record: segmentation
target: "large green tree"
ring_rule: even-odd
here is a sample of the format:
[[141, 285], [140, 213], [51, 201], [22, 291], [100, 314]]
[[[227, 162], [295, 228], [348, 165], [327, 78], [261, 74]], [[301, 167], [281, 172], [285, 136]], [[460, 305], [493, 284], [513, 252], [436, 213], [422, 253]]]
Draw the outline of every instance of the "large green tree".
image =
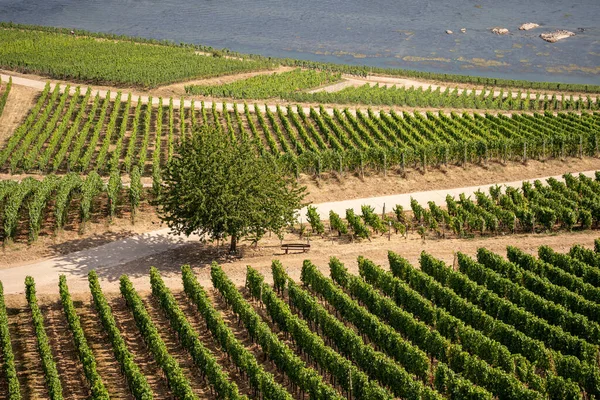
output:
[[256, 241], [268, 231], [278, 233], [296, 219], [297, 210], [301, 208], [305, 187], [299, 187], [296, 181], [283, 173], [272, 158], [263, 157], [257, 154], [256, 149], [248, 140], [232, 139], [229, 135], [208, 126], [204, 126], [179, 146], [177, 153], [168, 164], [163, 175], [163, 186], [158, 200], [159, 216], [174, 232], [189, 235], [195, 233], [210, 239], [231, 239], [230, 252], [235, 254], [237, 244], [240, 239], [251, 235]]

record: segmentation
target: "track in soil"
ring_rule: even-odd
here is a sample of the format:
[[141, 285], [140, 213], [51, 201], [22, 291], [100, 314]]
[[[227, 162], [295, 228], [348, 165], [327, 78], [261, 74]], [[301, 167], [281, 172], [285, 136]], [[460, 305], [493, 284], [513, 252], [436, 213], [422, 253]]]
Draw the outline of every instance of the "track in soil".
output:
[[74, 301], [77, 313], [88, 344], [94, 355], [97, 366], [97, 370], [101, 377], [103, 382], [109, 393], [111, 399], [118, 400], [132, 400], [134, 399], [129, 390], [127, 382], [124, 376], [121, 372], [120, 366], [114, 355], [112, 345], [93, 306], [93, 301], [91, 297], [87, 297], [84, 301]]
[[170, 327], [170, 323], [160, 308], [160, 304], [156, 298], [152, 296], [143, 296], [142, 300], [165, 345], [169, 353], [177, 362], [181, 368], [184, 375], [188, 380], [194, 393], [200, 398], [213, 398], [214, 396], [211, 392], [211, 388], [201, 374], [201, 371], [195, 365], [192, 358], [187, 350], [182, 347], [175, 332]]
[[69, 329], [67, 321], [60, 300], [52, 301], [44, 301], [40, 299], [40, 307], [41, 311], [44, 316], [44, 322], [54, 360], [56, 364], [62, 386], [63, 395], [65, 399], [81, 400], [85, 400], [89, 398], [91, 392], [87, 381], [85, 377], [82, 364], [79, 359], [74, 345], [72, 333]]
[[250, 397], [254, 394], [252, 389], [249, 385], [248, 381], [244, 374], [237, 367], [234, 363], [222, 349], [206, 326], [205, 321], [192, 304], [184, 292], [172, 292], [177, 301], [179, 306], [186, 316], [188, 321], [197, 333], [204, 346], [210, 350], [217, 359], [218, 363], [222, 366], [224, 370], [228, 372], [229, 378], [235, 382], [241, 394], [244, 394]]
[[21, 394], [23, 399], [48, 399], [48, 393], [45, 383], [43, 370], [39, 353], [37, 349], [37, 343], [30, 311], [23, 295], [23, 300], [15, 307], [7, 307], [9, 330], [11, 337], [11, 342], [15, 359], [15, 364], [20, 386]]
[[305, 398], [297, 392], [294, 393], [291, 382], [287, 378], [267, 356], [258, 344], [252, 342], [246, 329], [231, 309], [228, 309], [222, 297], [214, 289], [207, 292], [216, 309], [221, 312], [223, 319], [232, 331], [237, 339], [252, 353], [258, 362], [262, 365], [264, 369], [272, 374], [277, 382], [283, 386], [296, 400]]
[[124, 300], [120, 297], [107, 298], [111, 307], [117, 325], [129, 350], [134, 355], [134, 360], [139, 367], [141, 372], [146, 378], [154, 394], [155, 398], [170, 400], [174, 398], [168, 387], [162, 371], [156, 363], [148, 349], [146, 347], [142, 337], [139, 332], [131, 313], [127, 308]]

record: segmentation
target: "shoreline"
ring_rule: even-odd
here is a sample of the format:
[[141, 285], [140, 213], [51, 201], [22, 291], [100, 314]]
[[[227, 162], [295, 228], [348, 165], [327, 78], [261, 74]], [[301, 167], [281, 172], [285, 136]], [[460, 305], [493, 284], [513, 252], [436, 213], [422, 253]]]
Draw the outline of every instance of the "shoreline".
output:
[[[484, 74], [476, 73], [471, 75], [468, 70], [448, 73], [441, 69], [428, 67], [420, 65], [421, 68], [383, 67], [376, 66], [369, 62], [376, 58], [370, 57], [351, 60], [356, 62], [339, 63], [342, 59], [335, 57], [332, 63], [332, 55], [318, 54], [309, 52], [287, 51], [293, 58], [287, 57], [262, 55], [232, 51], [226, 48], [220, 49], [193, 43], [178, 43], [168, 40], [162, 40], [75, 29], [49, 26], [20, 24], [0, 20], [0, 29], [12, 29], [28, 31], [36, 31], [69, 35], [73, 32], [75, 36], [82, 36], [121, 41], [126, 41], [144, 44], [176, 47], [193, 49], [197, 51], [208, 52], [220, 57], [233, 58], [242, 58], [252, 60], [269, 60], [282, 66], [295, 67], [305, 67], [313, 69], [323, 69], [360, 76], [369, 75], [380, 75], [436, 81], [458, 84], [472, 84], [490, 86], [524, 88], [581, 92], [583, 87], [593, 87], [592, 92], [600, 93], [600, 80], [594, 75], [584, 82], [575, 75], [564, 75], [561, 83], [550, 74], [526, 73], [513, 74], [496, 71], [488, 71]], [[384, 64], [389, 57], [391, 62], [400, 63], [398, 58], [390, 56], [386, 58], [378, 57]], [[524, 79], [515, 77], [524, 75], [531, 75]], [[558, 70], [569, 66], [557, 66]], [[540, 77], [549, 77], [544, 80], [539, 80]], [[459, 57], [452, 62], [461, 61]], [[280, 51], [280, 55], [284, 55], [285, 51]], [[589, 81], [596, 78], [598, 82]], [[297, 56], [307, 56], [309, 59]], [[7, 68], [1, 64], [0, 68]], [[572, 90], [568, 87], [577, 87]]]

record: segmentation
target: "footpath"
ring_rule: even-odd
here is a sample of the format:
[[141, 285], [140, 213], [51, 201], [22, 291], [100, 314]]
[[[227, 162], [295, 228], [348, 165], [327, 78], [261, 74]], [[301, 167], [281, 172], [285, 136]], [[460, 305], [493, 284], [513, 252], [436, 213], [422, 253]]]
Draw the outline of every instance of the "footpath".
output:
[[[134, 281], [147, 279], [147, 268], [143, 271], [125, 271], [119, 267], [141, 258], [148, 258], [179, 247], [191, 242], [199, 242], [199, 236], [171, 235], [168, 228], [135, 236], [96, 247], [11, 268], [0, 270], [0, 277], [6, 294], [24, 293], [24, 278], [29, 274], [34, 277], [39, 292], [55, 292], [60, 274], [66, 274], [70, 285], [86, 286], [87, 273], [95, 268], [102, 280], [114, 283], [118, 280], [120, 274], [127, 272]], [[425, 206], [429, 200], [441, 206], [445, 205], [445, 199], [448, 194], [457, 197], [461, 192], [468, 196], [479, 190], [487, 192], [493, 184], [431, 191], [407, 193], [396, 195], [349, 200], [317, 204], [314, 204], [322, 219], [327, 219], [331, 210], [345, 217], [345, 210], [351, 208], [359, 215], [361, 205], [371, 205], [377, 213], [383, 212], [383, 206], [388, 213], [397, 203], [409, 210], [411, 197]], [[524, 181], [512, 181], [498, 184], [502, 186], [520, 187]], [[587, 171], [582, 173], [590, 178], [594, 176], [595, 171]], [[306, 209], [302, 209], [299, 214], [306, 222]], [[557, 180], [562, 180], [562, 176], [554, 176]], [[543, 181], [549, 177], [537, 178]], [[531, 182], [536, 179], [530, 179], [525, 181]]]

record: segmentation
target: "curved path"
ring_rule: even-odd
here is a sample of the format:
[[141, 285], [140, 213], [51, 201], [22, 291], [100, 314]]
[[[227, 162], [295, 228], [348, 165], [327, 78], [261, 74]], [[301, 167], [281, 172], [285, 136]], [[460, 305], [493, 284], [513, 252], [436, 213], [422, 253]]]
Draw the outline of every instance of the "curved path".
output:
[[[314, 90], [336, 91], [351, 86], [360, 86], [366, 83], [373, 85], [377, 83], [384, 86], [390, 85], [409, 86], [428, 88], [430, 84], [401, 78], [385, 77], [368, 77], [364, 78], [350, 77], [344, 77], [347, 80]], [[12, 76], [13, 84], [27, 87], [42, 91], [47, 81], [0, 73], [0, 78], [5, 82]], [[349, 104], [323, 107], [326, 113], [334, 116], [334, 109], [347, 108], [354, 116], [358, 110], [365, 114], [371, 109], [389, 109], [389, 106], [374, 107], [365, 105], [359, 106]], [[242, 113], [244, 109], [244, 102], [231, 102], [215, 101], [215, 108], [220, 112], [225, 107], [228, 111], [232, 111], [236, 108]], [[259, 110], [264, 113], [267, 107], [273, 113], [277, 112], [277, 104], [265, 104], [264, 101], [248, 99], [247, 103], [251, 112], [254, 112], [254, 104], [256, 104]], [[152, 96], [152, 104], [158, 106], [160, 97], [132, 93], [132, 102], [148, 103]], [[480, 110], [470, 110], [469, 113], [478, 112], [483, 113], [511, 115], [511, 110], [482, 109]], [[93, 98], [97, 93], [102, 99], [107, 97], [109, 90], [97, 88], [91, 85]], [[181, 105], [181, 99], [173, 97], [173, 108], [178, 109]], [[110, 99], [116, 99], [118, 89], [110, 90]], [[182, 101], [184, 108], [191, 108], [191, 99]], [[310, 113], [311, 106], [302, 106], [305, 115]], [[129, 92], [122, 92], [121, 100], [126, 102]], [[213, 101], [204, 101], [205, 108], [212, 108]], [[71, 84], [70, 92], [74, 94], [78, 84]], [[393, 106], [392, 108], [406, 111], [405, 106]], [[201, 105], [200, 101], [195, 101], [195, 109], [200, 109]], [[53, 89], [58, 83], [51, 82], [49, 86]], [[67, 84], [59, 83], [62, 92]], [[287, 113], [287, 107], [281, 107], [283, 113]], [[444, 108], [432, 108], [426, 110], [444, 110]], [[460, 94], [464, 90], [471, 91], [471, 89], [459, 89]], [[431, 84], [432, 90], [438, 87]], [[574, 101], [578, 99], [577, 95], [573, 97]], [[520, 114], [532, 114], [527, 111]], [[530, 96], [535, 99], [535, 93]], [[513, 97], [518, 96], [515, 91]], [[445, 86], [440, 88], [445, 91]], [[481, 93], [481, 89], [475, 92]], [[561, 99], [560, 94], [556, 98]], [[494, 94], [499, 95], [500, 91]], [[294, 106], [293, 111], [297, 112]]]
[[[480, 95], [483, 91], [482, 89], [460, 88], [459, 84], [451, 85], [443, 85], [405, 78], [378, 76], [372, 76], [360, 77], [344, 74], [342, 82], [338, 82], [309, 91], [309, 93], [324, 92], [337, 92], [349, 87], [360, 87], [366, 84], [373, 86], [377, 84], [381, 87], [390, 87], [394, 86], [408, 88], [412, 87], [416, 89], [421, 88], [426, 91], [429, 87], [433, 91], [438, 89], [442, 92], [449, 88], [451, 92], [456, 88], [459, 95], [466, 91], [469, 95], [474, 91], [476, 95]], [[535, 99], [538, 92], [542, 98], [546, 92], [550, 97], [554, 92], [550, 90], [545, 91], [532, 89], [530, 92], [530, 99]], [[516, 99], [520, 90], [522, 99], [527, 97], [527, 89], [511, 89], [511, 96]], [[500, 96], [501, 90], [494, 90], [493, 97]], [[502, 91], [504, 97], [508, 97], [509, 88]], [[559, 101], [563, 99], [563, 95], [557, 93], [556, 97]], [[489, 96], [491, 89], [485, 89], [485, 96]], [[581, 96], [574, 94], [572, 99], [576, 101]], [[596, 96], [590, 96], [591, 100], [596, 101]], [[570, 94], [564, 96], [570, 98]], [[588, 96], [582, 96], [584, 100]]]
[[[550, 177], [536, 178], [495, 184], [491, 184], [439, 190], [407, 193], [396, 195], [348, 200], [316, 204], [315, 206], [321, 218], [328, 220], [330, 211], [334, 211], [344, 218], [346, 210], [352, 208], [357, 214], [361, 213], [361, 205], [369, 205], [375, 208], [375, 213], [382, 213], [383, 211], [390, 212], [395, 205], [400, 205], [405, 209], [410, 209], [410, 201], [412, 197], [422, 205], [426, 205], [430, 200], [440, 206], [446, 206], [445, 198], [448, 195], [458, 198], [459, 194], [463, 193], [468, 196], [473, 194], [478, 191], [488, 192], [489, 188], [497, 185], [504, 186], [520, 187], [524, 181], [531, 182], [538, 180], [544, 181]], [[581, 173], [587, 176], [595, 179], [595, 170]], [[561, 175], [553, 177], [560, 181], [564, 181]], [[303, 208], [300, 214], [305, 216], [306, 212]]]
[[[134, 283], [138, 282], [143, 286], [148, 286], [147, 267], [144, 271], [134, 270], [123, 270], [123, 265], [141, 258], [148, 258], [182, 246], [191, 242], [198, 242], [201, 238], [195, 234], [189, 237], [169, 234], [169, 229], [162, 229], [109, 243], [90, 249], [10, 268], [0, 270], [0, 279], [3, 283], [5, 294], [23, 293], [25, 276], [30, 275], [35, 278], [38, 293], [55, 293], [60, 274], [65, 274], [74, 291], [83, 290], [87, 287], [86, 275], [90, 270], [95, 269], [102, 281], [112, 289], [117, 291], [119, 274], [127, 273]], [[389, 213], [397, 203], [406, 209], [410, 208], [410, 197], [414, 198], [422, 204], [432, 201], [441, 206], [445, 206], [445, 197], [449, 194], [453, 196], [463, 193], [470, 195], [479, 190], [487, 192], [492, 185], [481, 185], [451, 189], [408, 193], [397, 195], [350, 200], [314, 205], [323, 219], [328, 219], [329, 211], [333, 210], [343, 217], [347, 208], [352, 208], [359, 214], [361, 205], [369, 205], [375, 208], [375, 212], [382, 213], [384, 205]], [[516, 181], [498, 184], [502, 186], [520, 186], [525, 181]], [[582, 173], [590, 177], [594, 177], [595, 171], [587, 171]], [[300, 215], [305, 216], [307, 211], [302, 208]], [[554, 176], [557, 180], [562, 180], [562, 176]], [[550, 177], [536, 178], [544, 180]], [[535, 179], [527, 179], [530, 183]]]
[[[45, 87], [46, 81], [21, 77], [0, 73], [0, 78], [5, 82], [12, 76], [13, 84], [27, 87], [42, 91]], [[223, 111], [223, 104], [228, 111], [232, 111], [236, 108], [243, 113], [244, 107], [244, 102], [214, 102], [215, 106], [218, 111]], [[132, 102], [135, 103], [139, 102], [148, 103], [151, 96], [152, 98], [152, 104], [158, 106], [160, 97], [137, 94], [132, 92]], [[260, 112], [265, 112], [266, 108], [273, 112], [277, 112], [277, 105], [273, 105], [259, 104], [258, 101], [249, 100], [247, 103], [251, 112], [254, 112], [254, 104], [256, 103]], [[97, 93], [102, 99], [107, 97], [109, 90], [96, 88], [90, 85], [92, 89], [91, 95], [92, 99]], [[173, 108], [178, 109], [181, 105], [181, 99], [173, 98]], [[110, 99], [116, 99], [118, 89], [110, 90]], [[184, 100], [183, 103], [184, 108], [191, 108], [191, 100]], [[213, 101], [204, 101], [205, 108], [212, 109]], [[126, 102], [129, 92], [122, 92], [121, 100]], [[70, 93], [74, 94], [78, 84], [71, 84]], [[333, 108], [329, 107], [325, 107], [326, 112], [333, 116]], [[61, 93], [66, 87], [66, 83], [59, 83]], [[195, 101], [195, 109], [200, 109], [201, 105], [200, 101]], [[301, 107], [306, 114], [310, 113], [310, 107]], [[50, 86], [53, 90], [57, 83], [50, 82]], [[282, 112], [287, 113], [286, 107], [282, 107]], [[368, 108], [360, 109], [362, 112], [366, 113]], [[349, 111], [354, 112], [358, 108], [354, 107]], [[80, 86], [86, 87], [84, 84]]]

